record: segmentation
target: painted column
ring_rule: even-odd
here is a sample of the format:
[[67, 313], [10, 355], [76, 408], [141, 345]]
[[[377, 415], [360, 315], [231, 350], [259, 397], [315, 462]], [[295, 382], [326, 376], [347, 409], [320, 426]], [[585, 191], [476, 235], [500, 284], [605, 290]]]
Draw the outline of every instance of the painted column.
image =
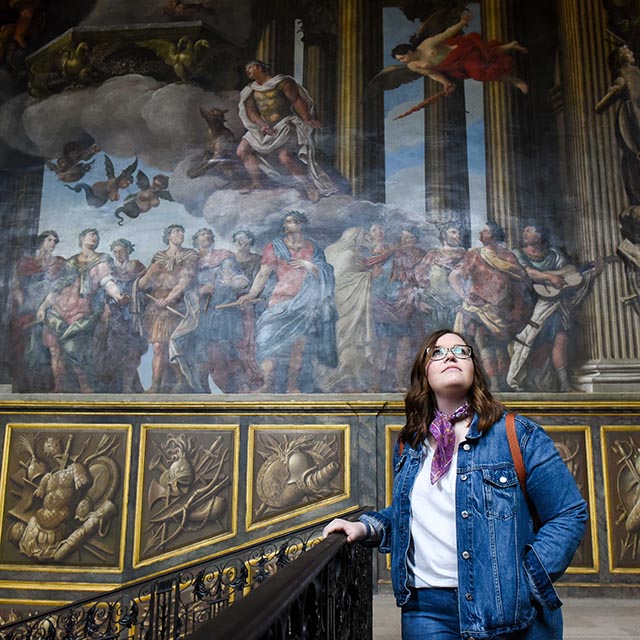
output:
[[254, 14], [254, 22], [260, 30], [256, 50], [256, 58], [264, 61], [271, 65], [274, 75], [279, 73], [293, 75], [294, 65], [295, 27], [295, 14], [293, 10], [293, 2], [289, 0], [273, 0], [256, 3]]
[[[596, 115], [595, 105], [613, 81], [606, 62], [611, 47], [605, 40], [605, 16], [599, 0], [558, 0], [558, 22], [562, 47], [561, 68], [568, 167], [567, 229], [573, 231], [567, 235], [570, 251], [584, 261], [613, 254], [621, 238], [618, 228], [618, 216], [626, 204], [620, 169], [620, 159], [615, 138], [614, 110]], [[584, 389], [595, 391], [631, 390], [640, 388], [640, 323], [637, 316], [621, 302], [627, 293], [621, 264], [607, 265], [580, 311], [581, 352], [587, 363], [580, 370], [578, 380]]]
[[[425, 187], [427, 220], [439, 226], [448, 223], [454, 223], [461, 231], [465, 240], [469, 241], [469, 191], [464, 88], [461, 81], [453, 94], [427, 106], [424, 111], [425, 127]], [[425, 97], [433, 94], [440, 90], [440, 85], [429, 79], [425, 79]]]
[[363, 103], [362, 98], [366, 84], [382, 66], [382, 9], [380, 0], [338, 0], [338, 17], [337, 112], [336, 139], [337, 148], [336, 167], [350, 183], [354, 197], [366, 197], [373, 200], [384, 200], [384, 142], [383, 97], [378, 97]]
[[[519, 126], [519, 106], [524, 98], [513, 86], [500, 82], [489, 82], [484, 84], [485, 140], [487, 196], [487, 213], [489, 218], [499, 223], [505, 230], [508, 246], [518, 246], [520, 239], [520, 229], [517, 221], [524, 205], [519, 185], [521, 181]], [[484, 39], [508, 42], [514, 37], [514, 2], [510, 0], [484, 0], [482, 7], [482, 30]]]
[[319, 8], [315, 2], [311, 0], [303, 4], [304, 10], [302, 18], [303, 30], [304, 60], [303, 83], [314, 101], [317, 117], [322, 124], [322, 128], [316, 132], [316, 141], [319, 161], [324, 164], [335, 164], [336, 146], [335, 128], [336, 124], [336, 13], [334, 3], [325, 3]]

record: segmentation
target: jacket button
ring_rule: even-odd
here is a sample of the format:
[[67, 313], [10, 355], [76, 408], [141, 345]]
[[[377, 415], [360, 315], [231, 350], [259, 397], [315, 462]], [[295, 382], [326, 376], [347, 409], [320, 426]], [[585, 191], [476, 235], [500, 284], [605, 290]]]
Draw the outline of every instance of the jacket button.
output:
[[501, 476], [499, 479], [500, 483], [505, 484], [507, 482], [507, 478], [505, 476]]
[[469, 451], [471, 447], [468, 443], [466, 443], [463, 445], [463, 449], [466, 451]]
[[461, 512], [461, 515], [463, 519], [467, 519], [469, 516], [470, 515], [468, 511], [465, 510]]
[[460, 479], [462, 480], [460, 481], [465, 481], [469, 478], [468, 477], [466, 474], [462, 474], [464, 475], [461, 475]]
[[471, 601], [473, 598], [472, 594], [471, 593], [467, 593], [465, 594], [465, 598], [467, 601]]
[[[467, 560], [471, 557], [471, 554], [467, 551], [466, 550], [461, 553], [463, 554], [461, 554], [464, 559]], [[467, 595], [469, 595], [468, 593]], [[469, 599], [468, 597], [467, 599]]]

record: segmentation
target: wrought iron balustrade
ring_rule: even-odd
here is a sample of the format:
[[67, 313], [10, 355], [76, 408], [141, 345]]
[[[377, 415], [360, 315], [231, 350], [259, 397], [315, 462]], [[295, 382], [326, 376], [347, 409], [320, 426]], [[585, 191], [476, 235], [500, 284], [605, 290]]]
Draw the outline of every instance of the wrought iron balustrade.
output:
[[188, 640], [353, 640], [372, 640], [372, 573], [371, 550], [357, 544], [348, 545], [344, 535], [336, 534], [321, 542], [294, 562], [280, 570], [268, 583], [199, 628]]
[[[5, 640], [179, 640], [191, 635], [202, 625], [229, 609], [247, 600], [256, 586], [292, 567], [317, 547], [322, 550], [321, 559], [325, 557], [326, 550], [340, 554], [367, 553], [354, 550], [340, 550], [340, 540], [335, 536], [321, 542], [321, 525], [310, 528], [303, 528], [284, 537], [278, 537], [240, 552], [218, 558], [213, 561], [194, 563], [178, 571], [168, 572], [151, 580], [135, 583], [95, 598], [86, 599], [23, 620], [0, 626], [0, 639]], [[369, 557], [361, 569], [368, 571], [369, 607], [371, 599], [371, 562]], [[227, 634], [223, 639], [230, 640], [236, 636]], [[348, 572], [354, 569], [345, 567]]]

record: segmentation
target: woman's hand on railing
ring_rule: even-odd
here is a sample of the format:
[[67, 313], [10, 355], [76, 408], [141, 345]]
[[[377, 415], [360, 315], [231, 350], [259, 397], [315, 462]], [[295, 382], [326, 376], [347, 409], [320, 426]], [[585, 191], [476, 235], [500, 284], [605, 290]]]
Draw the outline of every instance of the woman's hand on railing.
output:
[[347, 542], [351, 543], [366, 539], [368, 536], [369, 531], [366, 525], [362, 522], [358, 521], [352, 522], [338, 518], [330, 522], [323, 530], [323, 538], [325, 538], [332, 533], [339, 532], [343, 532], [347, 537]]

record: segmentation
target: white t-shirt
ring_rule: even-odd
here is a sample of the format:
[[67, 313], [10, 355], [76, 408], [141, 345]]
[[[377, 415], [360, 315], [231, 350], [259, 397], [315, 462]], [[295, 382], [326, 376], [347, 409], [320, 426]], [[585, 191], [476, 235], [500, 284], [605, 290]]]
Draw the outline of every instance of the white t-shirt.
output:
[[455, 490], [457, 470], [457, 444], [450, 468], [435, 484], [431, 484], [430, 473], [434, 450], [428, 442], [424, 442], [426, 453], [414, 484], [411, 496], [411, 540], [407, 558], [408, 568], [408, 585], [418, 588], [439, 587], [458, 587], [455, 505]]

